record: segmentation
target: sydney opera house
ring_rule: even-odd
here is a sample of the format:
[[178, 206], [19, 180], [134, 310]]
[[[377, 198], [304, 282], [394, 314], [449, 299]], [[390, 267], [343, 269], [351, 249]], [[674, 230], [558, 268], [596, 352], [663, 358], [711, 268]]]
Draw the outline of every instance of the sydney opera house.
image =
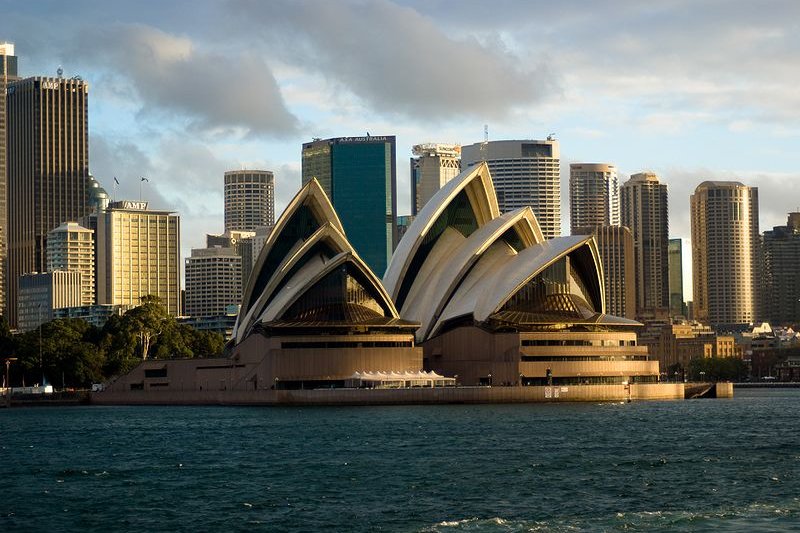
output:
[[583, 399], [606, 399], [635, 387], [638, 397], [683, 398], [683, 389], [658, 383], [659, 366], [636, 341], [637, 322], [605, 314], [603, 273], [597, 247], [592, 236], [572, 236], [545, 240], [530, 207], [500, 214], [487, 164], [480, 164], [452, 179], [423, 207], [397, 247], [382, 281], [375, 275], [353, 249], [327, 196], [314, 179], [304, 186], [287, 207], [262, 250], [246, 288], [227, 358], [191, 360], [148, 360], [112, 383], [98, 400], [129, 402], [153, 393], [164, 401], [219, 401], [227, 394], [231, 402], [274, 403], [327, 390], [325, 403], [336, 403], [336, 391], [384, 392], [388, 389], [428, 389], [440, 401], [469, 401], [471, 397], [497, 398], [484, 390], [516, 390], [521, 401], [532, 401], [554, 389], [579, 397], [575, 390], [616, 390], [612, 395], [582, 395]]

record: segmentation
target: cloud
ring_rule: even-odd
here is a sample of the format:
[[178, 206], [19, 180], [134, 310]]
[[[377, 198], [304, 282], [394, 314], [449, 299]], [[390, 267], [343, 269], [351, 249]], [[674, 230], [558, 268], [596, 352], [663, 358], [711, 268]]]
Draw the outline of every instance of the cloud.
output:
[[190, 128], [203, 131], [219, 129], [242, 128], [246, 133], [285, 136], [295, 134], [298, 129], [298, 120], [286, 107], [276, 79], [263, 59], [247, 51], [225, 54], [200, 48], [191, 38], [172, 35], [152, 27], [135, 24], [116, 24], [111, 27], [87, 30], [74, 39], [72, 52], [86, 61], [113, 70], [116, 76], [130, 81], [141, 100], [142, 112], [146, 114], [157, 111], [167, 115], [185, 116], [189, 121]]
[[428, 121], [446, 119], [458, 116], [503, 117], [519, 106], [539, 103], [553, 88], [553, 76], [541, 61], [523, 61], [504, 48], [499, 39], [487, 45], [470, 36], [457, 39], [444, 34], [436, 22], [411, 9], [383, 0], [371, 2], [331, 2], [320, 0], [300, 2], [262, 2], [244, 0], [233, 3], [238, 9], [244, 34], [260, 33], [272, 53], [278, 52], [291, 61], [336, 82], [339, 88], [352, 92], [379, 114], [399, 114]]

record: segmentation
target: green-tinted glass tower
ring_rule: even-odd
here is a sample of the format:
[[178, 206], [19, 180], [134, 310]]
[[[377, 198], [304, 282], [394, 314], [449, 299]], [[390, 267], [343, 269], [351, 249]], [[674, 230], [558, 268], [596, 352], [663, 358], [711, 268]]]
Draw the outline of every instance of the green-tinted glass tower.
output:
[[318, 140], [303, 144], [302, 155], [302, 180], [304, 185], [313, 178], [317, 179], [331, 201], [342, 223], [349, 241], [379, 278], [384, 274], [397, 240], [396, 223], [397, 210], [396, 191], [396, 144], [394, 136], [368, 136], [364, 137], [346, 137]]

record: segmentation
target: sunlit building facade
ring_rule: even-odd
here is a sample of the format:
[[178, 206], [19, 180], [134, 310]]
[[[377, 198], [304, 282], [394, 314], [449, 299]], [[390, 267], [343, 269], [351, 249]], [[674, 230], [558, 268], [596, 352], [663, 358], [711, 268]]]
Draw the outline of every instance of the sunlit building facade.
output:
[[572, 163], [570, 167], [570, 212], [571, 234], [576, 234], [576, 229], [581, 228], [603, 226], [620, 226], [620, 205], [618, 176], [616, 166], [604, 163]]
[[47, 271], [75, 271], [81, 273], [81, 306], [89, 306], [94, 305], [96, 292], [95, 273], [95, 252], [94, 231], [86, 228], [75, 222], [66, 222], [48, 233], [47, 242]]
[[547, 140], [509, 140], [484, 142], [462, 147], [462, 169], [467, 169], [486, 161], [491, 174], [500, 212], [505, 213], [527, 206], [531, 207], [545, 238], [550, 239], [561, 235], [560, 151], [558, 141], [549, 137]]
[[460, 157], [461, 149], [459, 145], [432, 143], [426, 143], [413, 146], [412, 151], [414, 156], [410, 160], [411, 205], [413, 216], [417, 213], [443, 185], [460, 173], [461, 166]]
[[273, 225], [275, 217], [274, 179], [272, 171], [260, 170], [237, 170], [225, 172], [224, 177], [224, 203], [225, 231], [253, 231], [256, 227]]
[[707, 181], [699, 184], [690, 200], [692, 249], [694, 318], [719, 330], [725, 331], [729, 327], [736, 327], [755, 322], [758, 307], [756, 284], [759, 276], [757, 256], [759, 247], [759, 224], [758, 189], [738, 182], [726, 181]]
[[158, 297], [169, 314], [176, 316], [181, 315], [180, 258], [180, 220], [177, 214], [167, 211], [148, 210], [147, 202], [121, 201], [111, 203], [106, 211], [98, 214], [97, 227], [98, 254], [97, 263], [98, 304], [130, 306], [140, 305], [143, 297], [151, 295]]

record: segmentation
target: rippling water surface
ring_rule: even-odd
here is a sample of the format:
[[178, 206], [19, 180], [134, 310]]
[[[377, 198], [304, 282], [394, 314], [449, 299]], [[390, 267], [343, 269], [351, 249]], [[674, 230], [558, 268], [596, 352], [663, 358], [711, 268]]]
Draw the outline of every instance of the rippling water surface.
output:
[[800, 527], [800, 389], [766, 391], [736, 390], [736, 399], [630, 403], [316, 408], [124, 407], [19, 408], [0, 410], [0, 531], [56, 530], [61, 531], [227, 531], [244, 530], [457, 532], [462, 531], [797, 531]]

